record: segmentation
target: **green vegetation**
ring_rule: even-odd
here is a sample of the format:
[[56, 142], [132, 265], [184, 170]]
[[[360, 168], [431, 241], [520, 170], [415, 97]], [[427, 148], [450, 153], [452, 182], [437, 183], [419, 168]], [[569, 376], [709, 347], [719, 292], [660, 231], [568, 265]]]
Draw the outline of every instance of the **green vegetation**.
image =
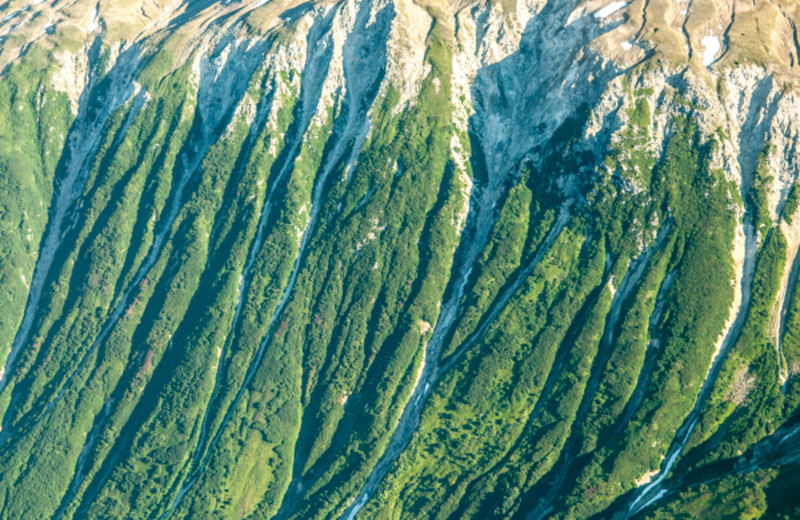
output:
[[753, 182], [747, 194], [746, 201], [753, 210], [756, 217], [754, 223], [756, 229], [762, 236], [765, 235], [772, 223], [772, 219], [769, 212], [769, 207], [766, 190], [768, 185], [772, 182], [772, 178], [768, 169], [768, 159], [774, 148], [772, 144], [767, 142], [758, 156], [757, 164]]
[[775, 303], [786, 255], [786, 242], [781, 233], [775, 228], [760, 251], [753, 283], [751, 301], [744, 326], [736, 344], [726, 359], [717, 381], [717, 385], [695, 434], [696, 438], [690, 446], [708, 438], [725, 423], [725, 437], [715, 439], [716, 446], [705, 461], [735, 456], [744, 452], [747, 447], [775, 430], [781, 418], [782, 398], [777, 382], [778, 363], [772, 328], [775, 311]]
[[0, 318], [0, 359], [5, 360], [18, 327], [22, 319], [42, 238], [45, 232], [56, 170], [65, 145], [65, 137], [74, 118], [66, 95], [56, 91], [49, 85], [48, 70], [42, 64], [53, 58], [41, 49], [35, 49], [6, 72], [0, 85], [0, 189], [3, 193], [0, 205], [0, 304], [5, 311]]
[[744, 476], [732, 476], [710, 484], [704, 484], [690, 488], [673, 498], [667, 499], [667, 504], [657, 507], [654, 511], [640, 516], [649, 520], [664, 520], [680, 518], [693, 518], [712, 520], [723, 518], [754, 519], [763, 518], [767, 508], [767, 498], [764, 490], [765, 486], [773, 477], [772, 472], [765, 472]]
[[783, 213], [783, 217], [787, 223], [792, 224], [797, 209], [800, 202], [800, 192], [798, 192], [798, 184], [794, 183], [790, 189], [784, 204]]
[[[714, 165], [730, 139], [725, 127], [704, 135], [698, 116], [704, 105], [676, 75], [662, 92], [638, 76], [658, 66], [652, 59], [623, 77], [618, 108], [588, 97], [565, 118], [560, 109], [507, 137], [497, 117], [528, 123], [513, 82], [500, 82], [501, 63], [482, 69], [471, 93], [477, 111], [464, 113], [468, 95], [457, 89], [456, 38], [436, 7], [425, 7], [435, 20], [425, 40], [425, 75], [417, 90], [390, 82], [383, 56], [394, 13], [358, 11], [355, 31], [375, 31], [376, 37], [344, 42], [318, 27], [308, 36], [310, 61], [303, 66], [297, 26], [338, 16], [347, 6], [337, 5], [296, 22], [269, 29], [270, 5], [250, 16], [248, 32], [238, 32], [235, 12], [219, 40], [164, 30], [118, 60], [108, 32], [80, 34], [61, 27], [23, 52], [2, 74], [0, 88], [0, 289], [0, 357], [6, 358], [23, 321], [35, 270], [47, 266], [20, 350], [0, 382], [0, 519], [37, 518], [188, 518], [337, 519], [360, 495], [394, 437], [411, 441], [387, 459], [386, 472], [358, 518], [524, 518], [533, 510], [558, 519], [604, 518], [618, 513], [659, 468], [696, 401], [724, 334], [734, 334], [687, 446], [664, 481], [665, 496], [639, 515], [643, 518], [791, 517], [797, 514], [792, 471], [778, 466], [772, 435], [796, 424], [800, 391], [800, 290], [779, 285], [795, 263], [786, 233], [800, 196], [792, 186], [776, 226], [768, 209], [770, 143], [765, 144], [742, 192]], [[751, 223], [757, 230], [752, 285], [740, 308], [735, 306], [734, 238]], [[78, 98], [53, 76], [74, 65], [65, 51], [88, 53], [87, 90]], [[203, 19], [188, 6], [184, 16], [200, 27]], [[751, 460], [765, 460], [764, 466], [738, 473]], [[210, 59], [198, 64], [195, 43]], [[413, 435], [393, 437], [400, 425]]]
[[[702, 145], [692, 120], [675, 119], [675, 132], [667, 144], [664, 158], [653, 171], [651, 189], [663, 211], [670, 211], [672, 229], [663, 249], [670, 259], [665, 272], [675, 271], [675, 278], [664, 296], [663, 312], [653, 333], [658, 340], [659, 353], [651, 372], [641, 383], [646, 385], [643, 400], [633, 412], [629, 423], [620, 425], [621, 432], [589, 454], [589, 461], [577, 475], [569, 493], [562, 500], [567, 516], [585, 517], [606, 508], [619, 493], [634, 488], [638, 479], [658, 466], [676, 431], [693, 405], [706, 371], [716, 339], [722, 329], [733, 294], [729, 282], [733, 275], [729, 251], [733, 236], [733, 220], [727, 209], [730, 196], [726, 186], [714, 171], [708, 170], [706, 153], [713, 143]], [[615, 385], [632, 383], [623, 379]], [[654, 266], [663, 265], [656, 260]]]

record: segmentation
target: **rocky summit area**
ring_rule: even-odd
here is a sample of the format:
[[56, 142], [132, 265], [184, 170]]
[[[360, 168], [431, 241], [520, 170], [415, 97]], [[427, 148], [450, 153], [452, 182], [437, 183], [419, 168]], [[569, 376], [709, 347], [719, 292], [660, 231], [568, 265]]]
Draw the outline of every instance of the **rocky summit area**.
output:
[[800, 238], [800, 95], [800, 2], [786, 0], [0, 0], [0, 520], [35, 519], [444, 519], [800, 519]]

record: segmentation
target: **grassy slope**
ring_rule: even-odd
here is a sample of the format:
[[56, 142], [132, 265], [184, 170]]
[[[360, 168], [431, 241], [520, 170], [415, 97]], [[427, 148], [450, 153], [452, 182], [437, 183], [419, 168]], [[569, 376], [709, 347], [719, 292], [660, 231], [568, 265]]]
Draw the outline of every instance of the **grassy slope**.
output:
[[[62, 506], [65, 518], [151, 518], [165, 511], [186, 479], [194, 484], [173, 517], [196, 518], [271, 518], [286, 499], [285, 517], [332, 518], [355, 496], [386, 445], [408, 397], [454, 270], [460, 230], [455, 229], [463, 188], [451, 162], [450, 43], [446, 30], [436, 25], [428, 38], [427, 60], [432, 69], [413, 105], [395, 114], [398, 92], [387, 89], [373, 107], [371, 132], [351, 172], [331, 153], [346, 113], [337, 101], [322, 123], [303, 135], [295, 133], [295, 84], [286, 76], [254, 74], [247, 93], [257, 103], [271, 99], [280, 106], [274, 127], [250, 128], [245, 114], [229, 115], [198, 158], [195, 146], [203, 134], [188, 66], [173, 70], [170, 50], [158, 55], [141, 76], [151, 98], [139, 113], [131, 102], [110, 116], [89, 166], [76, 215], [48, 279], [30, 343], [20, 358], [1, 401], [12, 437], [0, 450], [0, 518], [51, 517]], [[630, 92], [622, 137], [596, 165], [575, 147], [585, 121], [569, 120], [535, 160], [518, 165], [468, 285], [455, 328], [442, 352], [453, 364], [436, 385], [414, 438], [361, 515], [372, 518], [521, 518], [558, 481], [552, 516], [584, 519], [605, 511], [657, 466], [696, 397], [733, 296], [730, 251], [735, 223], [728, 206], [737, 199], [720, 173], [707, 165], [715, 141], [700, 134], [691, 115], [671, 121], [664, 156], [650, 154], [651, 110], [644, 92]], [[51, 58], [34, 49], [0, 81], [0, 167], [5, 188], [0, 203], [0, 304], [16, 311], [0, 316], [0, 347], [7, 351], [20, 320], [38, 251], [36, 245], [44, 231], [72, 118], [66, 96], [50, 91], [41, 66]], [[680, 468], [701, 472], [744, 451], [788, 419], [797, 407], [797, 384], [783, 397], [775, 382], [775, 350], [767, 331], [787, 246], [764, 215], [764, 187], [758, 182], [747, 200], [765, 238], [759, 252], [753, 295], [746, 322]], [[779, 477], [769, 472], [726, 480], [669, 499], [652, 517], [691, 511], [711, 517], [728, 513], [732, 500], [744, 514], [766, 510]], [[271, 321], [293, 271], [312, 194], [325, 167], [333, 170], [313, 229], [284, 309]], [[582, 170], [570, 221], [547, 250], [542, 249], [563, 200], [550, 179]], [[539, 252], [543, 256], [494, 320], [484, 323], [488, 310]], [[755, 376], [755, 385], [743, 406], [732, 406], [727, 389], [744, 367]], [[784, 346], [788, 363], [797, 363], [799, 345], [791, 325], [799, 320], [800, 296], [794, 291]], [[165, 240], [143, 277], [135, 276], [162, 231]], [[199, 168], [175, 201], [186, 162], [196, 159]], [[486, 332], [459, 358], [452, 357], [482, 324]], [[250, 254], [266, 204], [262, 247]], [[161, 227], [173, 204], [179, 208], [168, 228]], [[295, 158], [286, 151], [292, 139], [302, 143]], [[122, 300], [126, 304], [118, 321], [109, 319]], [[277, 177], [286, 161], [294, 161], [286, 177]], [[763, 155], [756, 178], [768, 177]], [[208, 457], [199, 474], [194, 456]], [[243, 386], [251, 365], [256, 376]], [[708, 500], [709, 492], [731, 500]]]

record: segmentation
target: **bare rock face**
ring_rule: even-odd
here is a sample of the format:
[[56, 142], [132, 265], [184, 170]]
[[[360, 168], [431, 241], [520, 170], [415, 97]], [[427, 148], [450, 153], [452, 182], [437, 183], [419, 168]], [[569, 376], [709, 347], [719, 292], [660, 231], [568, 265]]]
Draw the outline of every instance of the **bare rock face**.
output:
[[800, 133], [798, 3], [792, 0], [467, 0], [215, 1], [9, 0], [0, 6], [0, 418], [0, 515], [4, 518], [481, 518], [796, 517], [798, 500], [784, 491], [797, 485], [800, 342], [798, 140]]

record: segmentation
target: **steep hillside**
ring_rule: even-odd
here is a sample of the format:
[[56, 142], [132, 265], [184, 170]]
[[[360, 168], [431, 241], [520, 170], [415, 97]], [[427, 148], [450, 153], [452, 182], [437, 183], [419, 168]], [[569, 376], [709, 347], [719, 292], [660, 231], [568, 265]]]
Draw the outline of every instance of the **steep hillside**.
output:
[[502, 0], [494, 2], [419, 0], [264, 1], [8, 0], [0, 6], [0, 381], [0, 519], [333, 518], [519, 519], [797, 517], [800, 451], [800, 227], [797, 150], [800, 128], [799, 5], [792, 0]]

